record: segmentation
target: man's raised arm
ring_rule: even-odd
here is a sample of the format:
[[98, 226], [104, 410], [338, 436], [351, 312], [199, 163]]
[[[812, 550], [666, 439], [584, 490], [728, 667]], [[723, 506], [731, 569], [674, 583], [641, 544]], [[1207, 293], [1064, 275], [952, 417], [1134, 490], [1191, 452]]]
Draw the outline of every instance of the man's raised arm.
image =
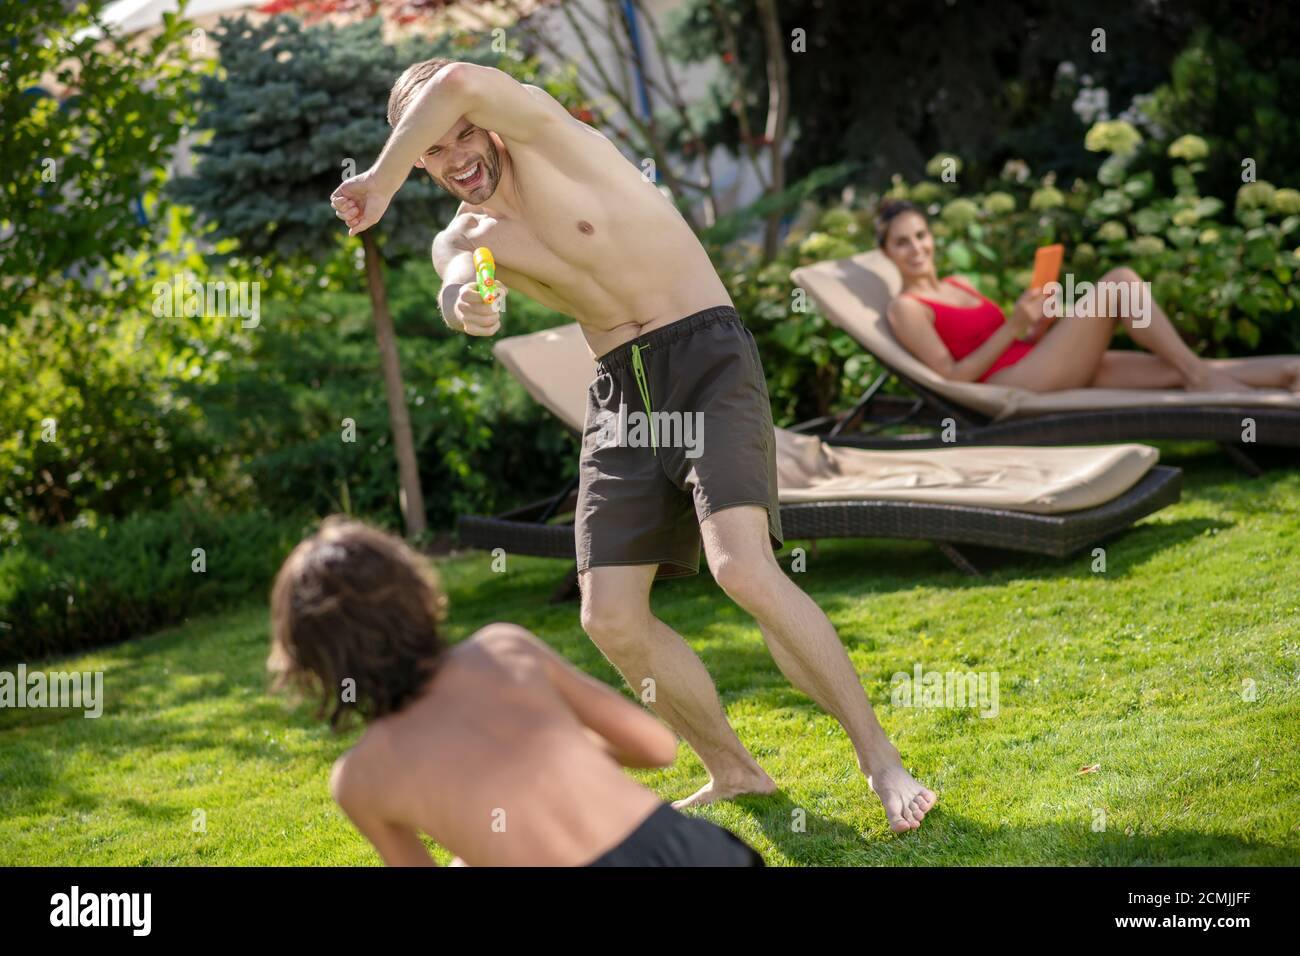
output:
[[507, 140], [530, 142], [556, 121], [568, 118], [568, 114], [554, 99], [538, 88], [525, 86], [500, 70], [475, 64], [455, 62], [444, 67], [425, 83], [396, 126], [374, 166], [378, 179], [394, 193], [405, 180], [414, 162], [451, 129], [462, 116], [480, 128], [493, 131]]
[[406, 180], [414, 163], [453, 128], [462, 116], [480, 128], [496, 132], [507, 141], [532, 142], [549, 129], [571, 119], [562, 106], [540, 88], [522, 85], [499, 69], [457, 62], [445, 65], [424, 84], [395, 127], [378, 159], [368, 170], [342, 183], [330, 197], [337, 216], [347, 224], [350, 236], [364, 231], [380, 220], [395, 193]]

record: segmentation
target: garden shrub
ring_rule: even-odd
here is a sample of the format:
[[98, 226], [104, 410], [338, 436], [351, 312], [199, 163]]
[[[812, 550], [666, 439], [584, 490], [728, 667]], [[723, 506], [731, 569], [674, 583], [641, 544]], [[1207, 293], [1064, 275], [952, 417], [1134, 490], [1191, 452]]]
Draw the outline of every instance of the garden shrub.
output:
[[191, 615], [228, 606], [231, 602], [266, 594], [282, 560], [315, 522], [310, 516], [276, 517], [264, 512], [225, 514], [181, 503], [167, 509], [143, 512], [124, 519], [52, 529], [36, 525], [9, 526], [5, 533], [7, 546], [0, 554], [0, 662], [50, 657], [125, 639], [180, 622]]

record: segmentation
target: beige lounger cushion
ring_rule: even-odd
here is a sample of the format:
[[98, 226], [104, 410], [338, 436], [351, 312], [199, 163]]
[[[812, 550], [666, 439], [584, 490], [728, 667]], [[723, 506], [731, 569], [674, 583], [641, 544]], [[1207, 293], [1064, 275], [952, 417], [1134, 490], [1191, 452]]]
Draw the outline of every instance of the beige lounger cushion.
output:
[[777, 429], [777, 453], [780, 502], [889, 500], [977, 506], [1040, 514], [1056, 514], [1094, 507], [1113, 500], [1131, 488], [1158, 460], [1158, 450], [1147, 445], [1127, 444], [1096, 447], [970, 447], [913, 451], [872, 451], [831, 446], [814, 437]]
[[596, 364], [579, 325], [572, 323], [544, 331], [501, 339], [494, 346], [494, 354], [537, 402], [553, 413], [570, 429], [581, 434], [584, 427], [588, 387], [595, 378]]
[[[1134, 485], [1159, 459], [1155, 448], [1132, 444], [1099, 447], [1039, 448], [971, 447], [915, 451], [875, 451], [830, 447], [817, 438], [776, 428], [779, 492], [781, 503], [882, 499], [989, 507], [1043, 514], [1059, 513], [1088, 508], [1114, 499]], [[499, 340], [493, 352], [536, 400], [579, 434], [583, 430], [587, 388], [595, 374], [595, 364], [578, 325], [574, 324]]]
[[957, 404], [999, 420], [1062, 412], [1097, 410], [1138, 406], [1209, 406], [1242, 405], [1300, 408], [1300, 396], [1283, 390], [1256, 390], [1239, 393], [1213, 393], [1166, 390], [1075, 389], [1043, 393], [986, 383], [958, 383], [942, 378], [903, 347], [893, 335], [885, 311], [901, 286], [901, 279], [894, 265], [880, 252], [875, 250], [845, 259], [796, 268], [791, 275], [795, 283], [810, 294], [828, 320], [843, 330], [881, 361], [921, 385]]

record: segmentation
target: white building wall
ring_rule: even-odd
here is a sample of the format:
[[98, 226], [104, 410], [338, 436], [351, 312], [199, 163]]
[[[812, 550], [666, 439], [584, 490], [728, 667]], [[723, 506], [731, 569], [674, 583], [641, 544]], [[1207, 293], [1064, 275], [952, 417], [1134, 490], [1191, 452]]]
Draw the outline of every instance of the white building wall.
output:
[[[637, 109], [642, 109], [633, 63], [619, 53], [627, 38], [620, 23], [612, 24], [619, 32], [617, 45], [608, 31], [587, 26], [580, 38], [564, 13], [551, 5], [536, 12], [531, 19], [565, 55], [558, 57], [545, 50], [537, 51], [542, 64], [559, 68], [569, 63], [577, 64], [583, 79], [597, 75], [590, 65], [589, 46]], [[715, 148], [708, 158], [708, 167], [713, 177], [717, 213], [721, 215], [755, 201], [763, 191], [748, 159], [735, 157], [724, 149]], [[673, 60], [669, 65], [675, 75], [684, 100], [689, 105], [706, 95], [713, 79], [722, 66], [718, 60], [687, 64]], [[659, 56], [648, 24], [639, 19], [638, 24], [643, 59], [649, 76], [663, 89], [671, 89], [665, 78], [665, 65]], [[590, 16], [574, 15], [579, 25], [589, 25], [592, 18], [604, 25], [610, 5], [603, 0], [569, 0], [584, 7]], [[645, 6], [661, 30], [665, 27], [670, 13], [682, 5], [684, 0], [645, 0]], [[678, 167], [684, 176], [697, 181], [701, 175], [702, 159]], [[628, 126], [626, 118], [613, 100], [599, 104], [610, 111], [619, 125]], [[653, 87], [649, 94], [652, 110], [669, 109], [670, 103], [655, 94]], [[600, 88], [594, 84], [586, 84], [593, 94]], [[629, 159], [640, 164], [643, 158], [629, 155]], [[614, 140], [626, 154], [628, 148]]]

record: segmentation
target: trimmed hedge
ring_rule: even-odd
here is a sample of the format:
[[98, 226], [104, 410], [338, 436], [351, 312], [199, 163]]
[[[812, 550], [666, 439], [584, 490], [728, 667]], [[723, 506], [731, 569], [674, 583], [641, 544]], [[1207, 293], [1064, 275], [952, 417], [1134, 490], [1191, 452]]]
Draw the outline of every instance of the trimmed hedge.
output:
[[[107, 521], [96, 527], [74, 527], [57, 530], [34, 526], [21, 526], [0, 557], [0, 662], [37, 659], [119, 641], [183, 621], [186, 617], [268, 591], [278, 567], [293, 546], [316, 524], [313, 517], [276, 518], [265, 513], [223, 514], [179, 504], [169, 510], [141, 513], [119, 521]], [[197, 570], [201, 548], [205, 570]]]

